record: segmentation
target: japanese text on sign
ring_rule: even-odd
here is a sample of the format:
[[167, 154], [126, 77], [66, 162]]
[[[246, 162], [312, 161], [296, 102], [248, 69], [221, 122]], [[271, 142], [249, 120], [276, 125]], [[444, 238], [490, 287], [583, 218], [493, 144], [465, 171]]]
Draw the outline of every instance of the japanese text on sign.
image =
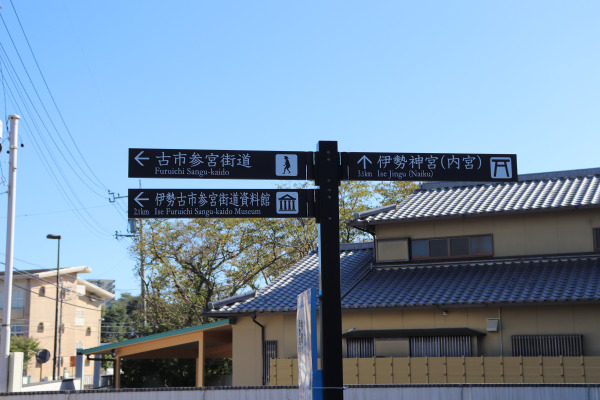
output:
[[309, 179], [312, 172], [311, 153], [307, 152], [244, 151], [232, 150], [191, 150], [169, 149], [150, 149], [130, 148], [129, 153], [129, 177], [146, 178], [187, 178], [210, 179], [267, 179], [300, 180]]
[[343, 153], [343, 164], [347, 175], [342, 179], [359, 180], [456, 180], [473, 181], [512, 180], [516, 179], [516, 157], [512, 155], [445, 154], [427, 153], [422, 154], [408, 153]]
[[262, 190], [207, 189], [129, 189], [129, 218], [197, 218], [208, 217], [241, 218], [264, 217], [307, 217], [312, 216], [313, 212], [312, 202], [314, 198], [314, 190], [280, 190], [266, 189]]

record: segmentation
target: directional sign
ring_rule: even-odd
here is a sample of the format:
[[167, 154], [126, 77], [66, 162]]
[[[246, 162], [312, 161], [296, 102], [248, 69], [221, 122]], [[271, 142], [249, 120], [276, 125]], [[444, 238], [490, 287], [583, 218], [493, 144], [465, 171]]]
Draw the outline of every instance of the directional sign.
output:
[[342, 153], [342, 179], [366, 181], [472, 181], [491, 182], [518, 181], [516, 155], [468, 154], [412, 153], [365, 153], [353, 152], [351, 153]]
[[303, 180], [312, 179], [312, 152], [266, 151], [226, 150], [198, 150], [129, 148], [129, 178], [186, 178], [209, 179], [263, 179], [286, 180]]
[[292, 190], [278, 189], [128, 189], [128, 218], [293, 218], [314, 217], [314, 203], [315, 191], [311, 189], [296, 189]]

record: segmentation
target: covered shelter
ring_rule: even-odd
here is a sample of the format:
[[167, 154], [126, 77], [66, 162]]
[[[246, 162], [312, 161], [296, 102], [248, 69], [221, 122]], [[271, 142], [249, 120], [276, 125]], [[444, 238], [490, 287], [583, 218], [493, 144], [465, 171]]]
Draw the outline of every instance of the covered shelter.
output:
[[232, 358], [232, 325], [235, 324], [235, 319], [226, 319], [218, 321], [181, 329], [104, 345], [83, 350], [79, 353], [85, 356], [96, 355], [111, 355], [114, 359], [114, 388], [120, 388], [120, 371], [122, 359], [165, 359], [169, 358], [196, 359], [196, 386], [201, 387], [205, 385], [204, 366], [206, 358]]

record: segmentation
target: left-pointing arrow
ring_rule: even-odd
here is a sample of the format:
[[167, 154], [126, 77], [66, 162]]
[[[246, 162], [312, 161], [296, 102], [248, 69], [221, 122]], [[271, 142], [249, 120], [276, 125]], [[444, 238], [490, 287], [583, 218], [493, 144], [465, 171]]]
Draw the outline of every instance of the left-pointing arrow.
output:
[[141, 157], [141, 156], [144, 152], [145, 151], [141, 151], [134, 159], [142, 166], [144, 166], [144, 164], [139, 160], [148, 160], [151, 158], [147, 157]]
[[144, 205], [139, 201], [145, 201], [150, 199], [148, 198], [143, 198], [141, 197], [144, 192], [140, 192], [134, 199], [138, 204], [140, 207], [144, 207]]

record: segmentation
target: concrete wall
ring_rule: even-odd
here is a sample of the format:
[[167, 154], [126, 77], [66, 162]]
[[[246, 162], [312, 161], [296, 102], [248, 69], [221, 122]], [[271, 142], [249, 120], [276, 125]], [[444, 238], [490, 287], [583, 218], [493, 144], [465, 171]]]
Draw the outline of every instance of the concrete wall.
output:
[[600, 228], [600, 209], [554, 212], [550, 213], [546, 212], [490, 217], [459, 218], [455, 219], [412, 222], [400, 224], [378, 225], [376, 229], [376, 238], [381, 239], [404, 238], [409, 237], [413, 239], [436, 238], [471, 235], [492, 234], [494, 246], [494, 257], [520, 256], [554, 254], [563, 254], [583, 252], [593, 252], [593, 228]]

